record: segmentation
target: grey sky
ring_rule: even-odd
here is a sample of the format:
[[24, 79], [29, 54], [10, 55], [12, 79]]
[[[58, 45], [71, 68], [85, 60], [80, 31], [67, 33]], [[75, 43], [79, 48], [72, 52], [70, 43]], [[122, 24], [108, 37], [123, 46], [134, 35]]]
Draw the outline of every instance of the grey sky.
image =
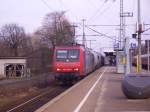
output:
[[[66, 11], [66, 15], [72, 23], [77, 23], [81, 22], [81, 19], [86, 19], [86, 24], [119, 24], [119, 1], [121, 0], [116, 0], [116, 2], [112, 2], [115, 0], [0, 0], [1, 1], [0, 8], [0, 26], [1, 26], [7, 23], [17, 23], [25, 28], [26, 32], [30, 32], [31, 33], [33, 32], [40, 26], [44, 16], [48, 13], [50, 12], [62, 10]], [[136, 22], [136, 1], [138, 0], [124, 0], [124, 5], [125, 11], [134, 13], [134, 17], [130, 18], [126, 18], [126, 23], [129, 24], [135, 24]], [[92, 48], [94, 48], [97, 50], [101, 47], [107, 47], [112, 46], [112, 40], [102, 37], [87, 37], [88, 41], [90, 39], [98, 40], [96, 42], [92, 42]], [[150, 0], [141, 0], [142, 14], [142, 21], [147, 24], [150, 23], [150, 12], [149, 14], [150, 6]], [[98, 28], [93, 28], [103, 33], [107, 34], [111, 36], [118, 36], [118, 27], [96, 27]], [[133, 33], [135, 28], [132, 26], [126, 28], [127, 30], [127, 36], [131, 36], [131, 33]], [[82, 29], [81, 25], [77, 30], [78, 34], [80, 34], [82, 30]], [[95, 33], [86, 29], [86, 33], [91, 34], [95, 34]], [[45, 2], [47, 3], [48, 7], [46, 6]]]

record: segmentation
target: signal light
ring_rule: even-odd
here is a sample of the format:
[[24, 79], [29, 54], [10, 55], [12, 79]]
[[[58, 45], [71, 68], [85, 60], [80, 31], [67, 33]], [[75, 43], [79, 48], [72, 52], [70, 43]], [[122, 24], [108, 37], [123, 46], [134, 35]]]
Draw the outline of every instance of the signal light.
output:
[[132, 38], [137, 38], [137, 34], [132, 34]]

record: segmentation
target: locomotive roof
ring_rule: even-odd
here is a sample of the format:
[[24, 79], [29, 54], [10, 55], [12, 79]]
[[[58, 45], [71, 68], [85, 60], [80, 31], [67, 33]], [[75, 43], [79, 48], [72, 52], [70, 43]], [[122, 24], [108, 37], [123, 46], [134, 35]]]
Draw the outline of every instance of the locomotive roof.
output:
[[99, 53], [89, 48], [85, 47], [81, 45], [75, 45], [71, 46], [55, 46], [55, 49], [68, 49], [72, 48], [70, 49], [82, 48], [91, 52], [103, 55], [104, 57], [105, 55], [105, 54], [101, 52], [99, 52]]
[[82, 47], [83, 49], [83, 46], [77, 45], [75, 46], [58, 46], [54, 47], [57, 49], [57, 48], [61, 49], [68, 48], [81, 48]]

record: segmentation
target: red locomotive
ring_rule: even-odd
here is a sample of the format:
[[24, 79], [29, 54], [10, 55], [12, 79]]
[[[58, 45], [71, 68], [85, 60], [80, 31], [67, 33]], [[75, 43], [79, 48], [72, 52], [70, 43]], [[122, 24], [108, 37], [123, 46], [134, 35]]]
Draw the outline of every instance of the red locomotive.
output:
[[101, 66], [103, 63], [102, 55], [92, 51], [93, 50], [91, 50], [80, 45], [75, 45], [77, 46], [71, 46], [55, 47], [53, 61], [53, 70], [55, 73], [55, 79], [56, 79], [63, 82], [63, 83], [67, 82], [71, 82], [76, 79], [78, 79], [84, 77], [89, 73], [93, 71], [97, 68]]

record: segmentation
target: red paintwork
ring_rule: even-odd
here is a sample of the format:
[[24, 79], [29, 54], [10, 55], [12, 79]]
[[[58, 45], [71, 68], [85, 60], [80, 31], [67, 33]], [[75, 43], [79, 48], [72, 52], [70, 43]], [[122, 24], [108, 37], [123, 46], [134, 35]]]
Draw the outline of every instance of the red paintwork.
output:
[[[55, 47], [53, 59], [53, 71], [56, 73], [67, 73], [72, 72], [76, 72], [80, 73], [78, 74], [79, 76], [84, 75], [85, 75], [84, 70], [84, 56], [83, 51], [84, 53], [84, 47], [80, 46], [72, 46], [70, 47]], [[68, 49], [66, 50], [71, 49], [79, 49], [80, 51], [79, 62], [57, 62], [55, 56], [56, 58], [56, 50], [60, 49], [58, 50]], [[78, 68], [79, 70], [76, 69]], [[60, 70], [57, 70], [58, 69]]]

